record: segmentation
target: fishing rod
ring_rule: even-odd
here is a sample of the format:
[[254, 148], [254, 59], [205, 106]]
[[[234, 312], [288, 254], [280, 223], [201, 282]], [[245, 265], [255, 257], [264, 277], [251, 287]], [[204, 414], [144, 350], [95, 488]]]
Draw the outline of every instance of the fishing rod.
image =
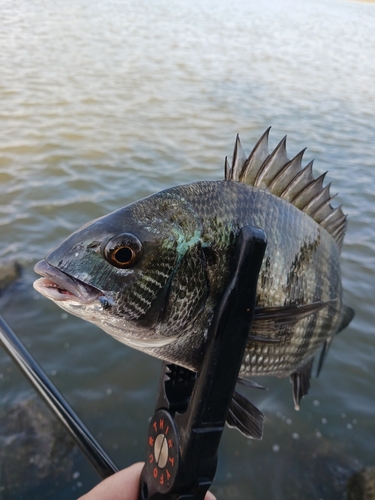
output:
[[0, 343], [22, 372], [40, 395], [50, 409], [64, 426], [76, 443], [102, 479], [107, 477], [118, 471], [118, 469], [101, 446], [83, 423], [45, 373], [5, 321], [0, 314]]
[[[239, 231], [231, 261], [229, 283], [218, 307], [207, 335], [205, 352], [200, 370], [196, 373], [173, 364], [163, 363], [155, 412], [150, 421], [145, 465], [141, 473], [139, 500], [203, 500], [216, 472], [218, 448], [240, 368], [254, 312], [258, 277], [266, 246], [266, 238], [262, 229], [246, 226]], [[0, 342], [13, 360], [67, 430], [103, 480], [119, 470], [76, 414], [2, 317], [0, 315]]]

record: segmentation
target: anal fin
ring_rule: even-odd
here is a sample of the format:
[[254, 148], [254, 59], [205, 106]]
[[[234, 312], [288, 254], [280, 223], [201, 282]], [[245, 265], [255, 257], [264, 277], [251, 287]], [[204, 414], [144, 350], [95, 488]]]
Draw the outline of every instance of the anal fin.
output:
[[310, 381], [312, 369], [314, 358], [310, 358], [302, 367], [298, 369], [290, 375], [290, 379], [292, 384], [294, 406], [297, 412], [300, 408], [299, 404], [301, 399], [307, 394], [310, 387]]
[[331, 344], [332, 340], [332, 338], [328, 339], [324, 342], [324, 343], [321, 350], [318, 365], [316, 375], [316, 377], [318, 377], [322, 368], [324, 362]]
[[231, 401], [227, 417], [227, 425], [230, 427], [236, 428], [248, 438], [261, 439], [263, 434], [263, 426], [264, 416], [262, 412], [257, 408], [247, 399], [236, 391], [234, 391], [232, 401]]

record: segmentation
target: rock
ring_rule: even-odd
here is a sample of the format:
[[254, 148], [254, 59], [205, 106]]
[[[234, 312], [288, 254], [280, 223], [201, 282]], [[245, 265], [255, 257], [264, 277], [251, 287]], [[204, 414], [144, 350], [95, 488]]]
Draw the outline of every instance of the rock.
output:
[[353, 474], [350, 478], [348, 482], [347, 495], [347, 500], [375, 500], [375, 467], [367, 467]]
[[75, 467], [74, 460], [79, 451], [65, 429], [38, 397], [22, 401], [8, 411], [0, 415], [0, 499], [5, 500], [19, 498], [40, 498], [38, 490], [47, 488], [49, 483], [58, 484], [64, 484], [71, 479]]
[[15, 261], [0, 261], [0, 291], [10, 284], [14, 281], [18, 279], [21, 273], [21, 266]]

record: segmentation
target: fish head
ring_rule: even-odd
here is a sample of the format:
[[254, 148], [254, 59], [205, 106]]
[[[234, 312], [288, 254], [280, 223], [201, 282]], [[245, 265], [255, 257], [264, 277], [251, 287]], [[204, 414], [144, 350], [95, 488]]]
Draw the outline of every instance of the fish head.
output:
[[[34, 288], [66, 311], [97, 325], [117, 339], [133, 347], [153, 354], [152, 349], [160, 350], [156, 355], [161, 358], [160, 349], [172, 343], [181, 331], [181, 323], [192, 318], [191, 307], [196, 311], [202, 303], [195, 299], [202, 296], [191, 287], [188, 294], [179, 280], [184, 269], [192, 271], [191, 262], [199, 237], [193, 215], [180, 206], [181, 200], [159, 193], [89, 223], [72, 234], [35, 266], [35, 271], [43, 277], [34, 282]], [[170, 320], [176, 314], [178, 299], [184, 300], [185, 315], [179, 315], [180, 322]], [[184, 267], [187, 258], [190, 262]]]

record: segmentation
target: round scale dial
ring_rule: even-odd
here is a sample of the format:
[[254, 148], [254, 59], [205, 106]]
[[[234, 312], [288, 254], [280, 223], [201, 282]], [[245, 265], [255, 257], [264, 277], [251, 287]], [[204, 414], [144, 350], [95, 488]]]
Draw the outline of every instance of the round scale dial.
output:
[[148, 467], [152, 469], [152, 474], [158, 490], [163, 493], [169, 490], [175, 479], [178, 468], [178, 449], [177, 434], [174, 422], [169, 413], [163, 410], [159, 410], [152, 418], [149, 427], [149, 433], [147, 449], [147, 457]]

